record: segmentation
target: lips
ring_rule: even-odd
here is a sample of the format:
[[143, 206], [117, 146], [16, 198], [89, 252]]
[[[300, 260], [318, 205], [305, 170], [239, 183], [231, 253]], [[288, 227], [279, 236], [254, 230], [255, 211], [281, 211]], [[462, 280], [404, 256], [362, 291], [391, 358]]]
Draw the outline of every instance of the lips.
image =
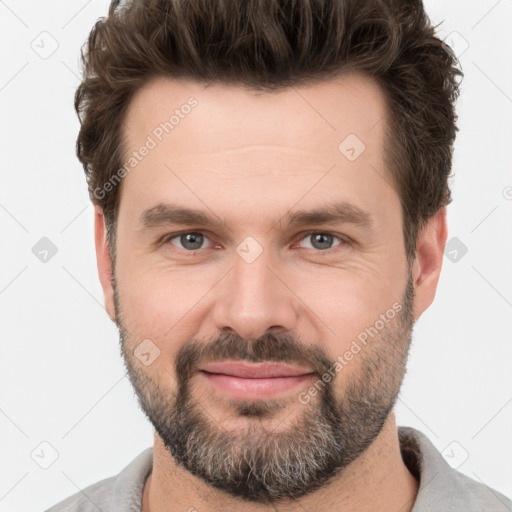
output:
[[229, 361], [231, 362], [214, 363], [203, 365], [199, 368], [199, 375], [204, 382], [220, 393], [241, 400], [260, 400], [267, 399], [291, 392], [301, 386], [305, 386], [313, 377], [313, 372], [308, 368], [295, 367], [283, 364], [271, 363], [249, 363], [237, 361]]
[[250, 363], [235, 361], [230, 362], [214, 363], [207, 364], [200, 367], [202, 371], [214, 374], [222, 374], [237, 377], [251, 379], [261, 379], [283, 377], [294, 377], [313, 373], [311, 369], [305, 368], [295, 367], [283, 364], [273, 363]]

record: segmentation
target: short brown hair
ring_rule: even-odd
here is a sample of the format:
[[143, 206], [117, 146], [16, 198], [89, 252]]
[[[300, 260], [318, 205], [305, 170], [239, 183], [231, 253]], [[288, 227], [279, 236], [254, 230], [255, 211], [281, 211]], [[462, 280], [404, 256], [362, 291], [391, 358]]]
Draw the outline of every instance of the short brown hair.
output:
[[376, 80], [384, 92], [388, 105], [385, 153], [386, 164], [394, 179], [401, 199], [406, 253], [409, 261], [415, 256], [417, 235], [426, 222], [442, 207], [452, 202], [449, 184], [454, 139], [457, 132], [455, 102], [459, 94], [459, 77], [463, 76], [453, 51], [438, 38], [420, 0], [133, 0], [121, 5], [119, 0], [112, 0], [108, 17], [97, 20], [81, 53], [84, 79], [76, 91], [75, 106], [81, 125], [76, 145], [77, 155], [85, 170], [91, 200], [102, 208], [106, 218], [110, 249], [115, 252], [115, 228], [119, 203], [119, 187], [110, 187], [107, 194], [103, 188], [124, 163], [122, 127], [128, 104], [136, 92], [153, 77], [181, 78], [204, 84], [215, 82], [246, 87], [264, 92], [321, 81], [348, 71], [362, 72]]

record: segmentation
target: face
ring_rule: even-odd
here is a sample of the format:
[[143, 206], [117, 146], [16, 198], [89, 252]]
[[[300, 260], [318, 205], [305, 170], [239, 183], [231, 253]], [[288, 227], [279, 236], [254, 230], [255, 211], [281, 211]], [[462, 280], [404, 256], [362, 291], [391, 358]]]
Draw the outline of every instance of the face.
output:
[[[396, 399], [402, 380], [415, 316], [414, 297], [419, 267], [408, 267], [405, 256], [400, 199], [384, 161], [385, 102], [377, 85], [361, 75], [348, 75], [312, 86], [263, 94], [221, 85], [204, 86], [158, 78], [139, 91], [130, 105], [125, 122], [127, 156], [138, 159], [121, 183], [113, 293], [106, 291], [107, 305], [119, 328], [126, 365], [141, 404], [175, 461], [195, 476], [233, 496], [261, 503], [306, 495], [321, 486], [360, 456], [378, 435]], [[434, 282], [421, 296], [433, 294]], [[104, 290], [110, 286], [104, 271]]]

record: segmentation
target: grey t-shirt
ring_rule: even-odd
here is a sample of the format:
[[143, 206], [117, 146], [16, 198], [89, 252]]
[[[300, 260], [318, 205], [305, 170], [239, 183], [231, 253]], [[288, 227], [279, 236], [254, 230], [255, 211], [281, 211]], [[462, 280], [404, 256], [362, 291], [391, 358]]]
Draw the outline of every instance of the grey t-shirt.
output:
[[[462, 474], [451, 467], [425, 435], [418, 430], [408, 427], [398, 427], [402, 458], [412, 474], [419, 480], [419, 488], [412, 512], [512, 512], [512, 501], [500, 493]], [[116, 476], [97, 482], [51, 508], [47, 512], [121, 512], [140, 512], [144, 485], [152, 469], [152, 448], [148, 448], [138, 456]]]

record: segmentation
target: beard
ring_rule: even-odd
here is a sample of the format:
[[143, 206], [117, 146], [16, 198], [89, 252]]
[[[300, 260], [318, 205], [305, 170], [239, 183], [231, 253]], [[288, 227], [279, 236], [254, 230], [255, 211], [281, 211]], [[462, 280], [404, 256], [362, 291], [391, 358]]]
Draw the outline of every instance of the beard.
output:
[[[172, 381], [165, 371], [159, 380], [156, 373], [143, 366], [133, 353], [139, 338], [130, 335], [120, 314], [122, 309], [114, 277], [114, 298], [122, 352], [127, 370], [141, 407], [177, 464], [199, 479], [229, 495], [250, 502], [268, 504], [303, 497], [324, 486], [366, 451], [381, 431], [396, 402], [404, 376], [414, 321], [413, 309], [414, 291], [411, 268], [402, 300], [402, 309], [354, 356], [348, 376], [344, 376], [344, 368], [328, 383], [321, 379], [336, 364], [321, 345], [306, 344], [287, 334], [267, 334], [250, 342], [232, 333], [222, 334], [207, 343], [191, 340], [183, 344], [177, 353], [174, 364], [176, 386], [172, 389], [161, 380]], [[193, 391], [194, 376], [202, 363], [229, 360], [255, 362], [279, 362], [311, 368], [322, 382], [317, 394], [307, 403], [302, 402], [296, 414], [289, 413], [292, 421], [278, 431], [266, 427], [262, 420], [273, 418], [292, 404], [293, 412], [297, 411], [297, 398], [286, 401], [277, 399], [253, 400], [222, 400], [222, 410], [231, 409], [237, 428], [227, 429], [208, 411], [208, 400], [202, 402]], [[333, 385], [341, 379], [339, 397]]]

